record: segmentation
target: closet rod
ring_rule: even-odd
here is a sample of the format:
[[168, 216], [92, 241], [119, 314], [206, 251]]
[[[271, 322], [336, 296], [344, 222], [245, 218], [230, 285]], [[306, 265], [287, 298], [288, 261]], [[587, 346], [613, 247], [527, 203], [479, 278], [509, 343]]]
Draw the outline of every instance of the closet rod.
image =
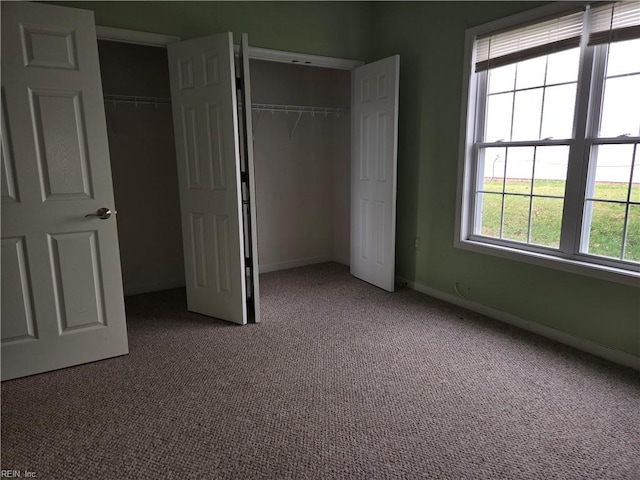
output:
[[104, 99], [105, 103], [110, 102], [115, 104], [117, 103], [136, 104], [134, 105], [143, 104], [148, 105], [148, 104], [157, 106], [160, 105], [171, 105], [171, 98], [165, 97], [136, 96], [126, 95], [119, 95], [105, 94]]

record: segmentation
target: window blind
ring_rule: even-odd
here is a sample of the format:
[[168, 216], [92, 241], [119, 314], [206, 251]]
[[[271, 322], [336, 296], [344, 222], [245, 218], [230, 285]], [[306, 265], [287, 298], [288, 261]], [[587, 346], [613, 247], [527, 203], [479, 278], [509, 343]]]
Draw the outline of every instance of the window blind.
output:
[[564, 50], [579, 46], [582, 31], [584, 12], [583, 9], [533, 24], [529, 24], [477, 38], [476, 43], [476, 72]]
[[589, 35], [589, 45], [593, 45], [625, 40], [640, 38], [640, 0], [628, 0], [628, 1], [609, 3], [601, 5], [596, 5], [591, 8], [591, 23]]

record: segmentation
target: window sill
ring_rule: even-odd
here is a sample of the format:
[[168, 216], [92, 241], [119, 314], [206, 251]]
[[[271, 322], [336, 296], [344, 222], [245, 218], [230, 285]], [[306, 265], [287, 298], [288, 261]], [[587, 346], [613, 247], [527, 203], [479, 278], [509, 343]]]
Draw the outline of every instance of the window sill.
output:
[[563, 271], [578, 274], [597, 279], [610, 281], [632, 286], [640, 287], [640, 271], [629, 270], [592, 263], [575, 258], [568, 258], [556, 255], [527, 251], [508, 246], [491, 244], [476, 240], [455, 240], [454, 247], [466, 250], [530, 264]]

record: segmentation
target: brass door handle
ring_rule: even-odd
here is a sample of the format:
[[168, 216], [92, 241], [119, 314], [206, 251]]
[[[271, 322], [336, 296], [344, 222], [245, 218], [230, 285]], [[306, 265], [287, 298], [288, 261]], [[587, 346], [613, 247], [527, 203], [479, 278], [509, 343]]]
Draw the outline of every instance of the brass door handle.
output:
[[90, 214], [85, 215], [85, 218], [90, 217], [97, 217], [100, 219], [105, 220], [110, 218], [112, 214], [111, 210], [107, 208], [103, 207], [103, 208], [98, 209], [96, 213]]

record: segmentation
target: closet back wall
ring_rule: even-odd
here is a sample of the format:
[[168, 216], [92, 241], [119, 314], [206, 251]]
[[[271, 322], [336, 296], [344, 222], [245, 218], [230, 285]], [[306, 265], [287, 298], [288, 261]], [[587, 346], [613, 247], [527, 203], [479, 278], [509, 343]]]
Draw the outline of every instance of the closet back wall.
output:
[[[170, 104], [134, 104], [105, 102], [105, 106], [117, 217], [124, 290], [127, 295], [184, 286], [184, 270], [176, 160], [171, 108]], [[170, 90], [166, 49], [113, 42], [98, 41], [103, 94], [170, 98]]]
[[[348, 264], [350, 246], [350, 116], [348, 111], [339, 116], [304, 113], [290, 137], [298, 117], [297, 113], [274, 113], [253, 111], [259, 258], [260, 273], [333, 260]], [[350, 72], [337, 70], [252, 60], [251, 66], [252, 103], [303, 106], [350, 108]]]

